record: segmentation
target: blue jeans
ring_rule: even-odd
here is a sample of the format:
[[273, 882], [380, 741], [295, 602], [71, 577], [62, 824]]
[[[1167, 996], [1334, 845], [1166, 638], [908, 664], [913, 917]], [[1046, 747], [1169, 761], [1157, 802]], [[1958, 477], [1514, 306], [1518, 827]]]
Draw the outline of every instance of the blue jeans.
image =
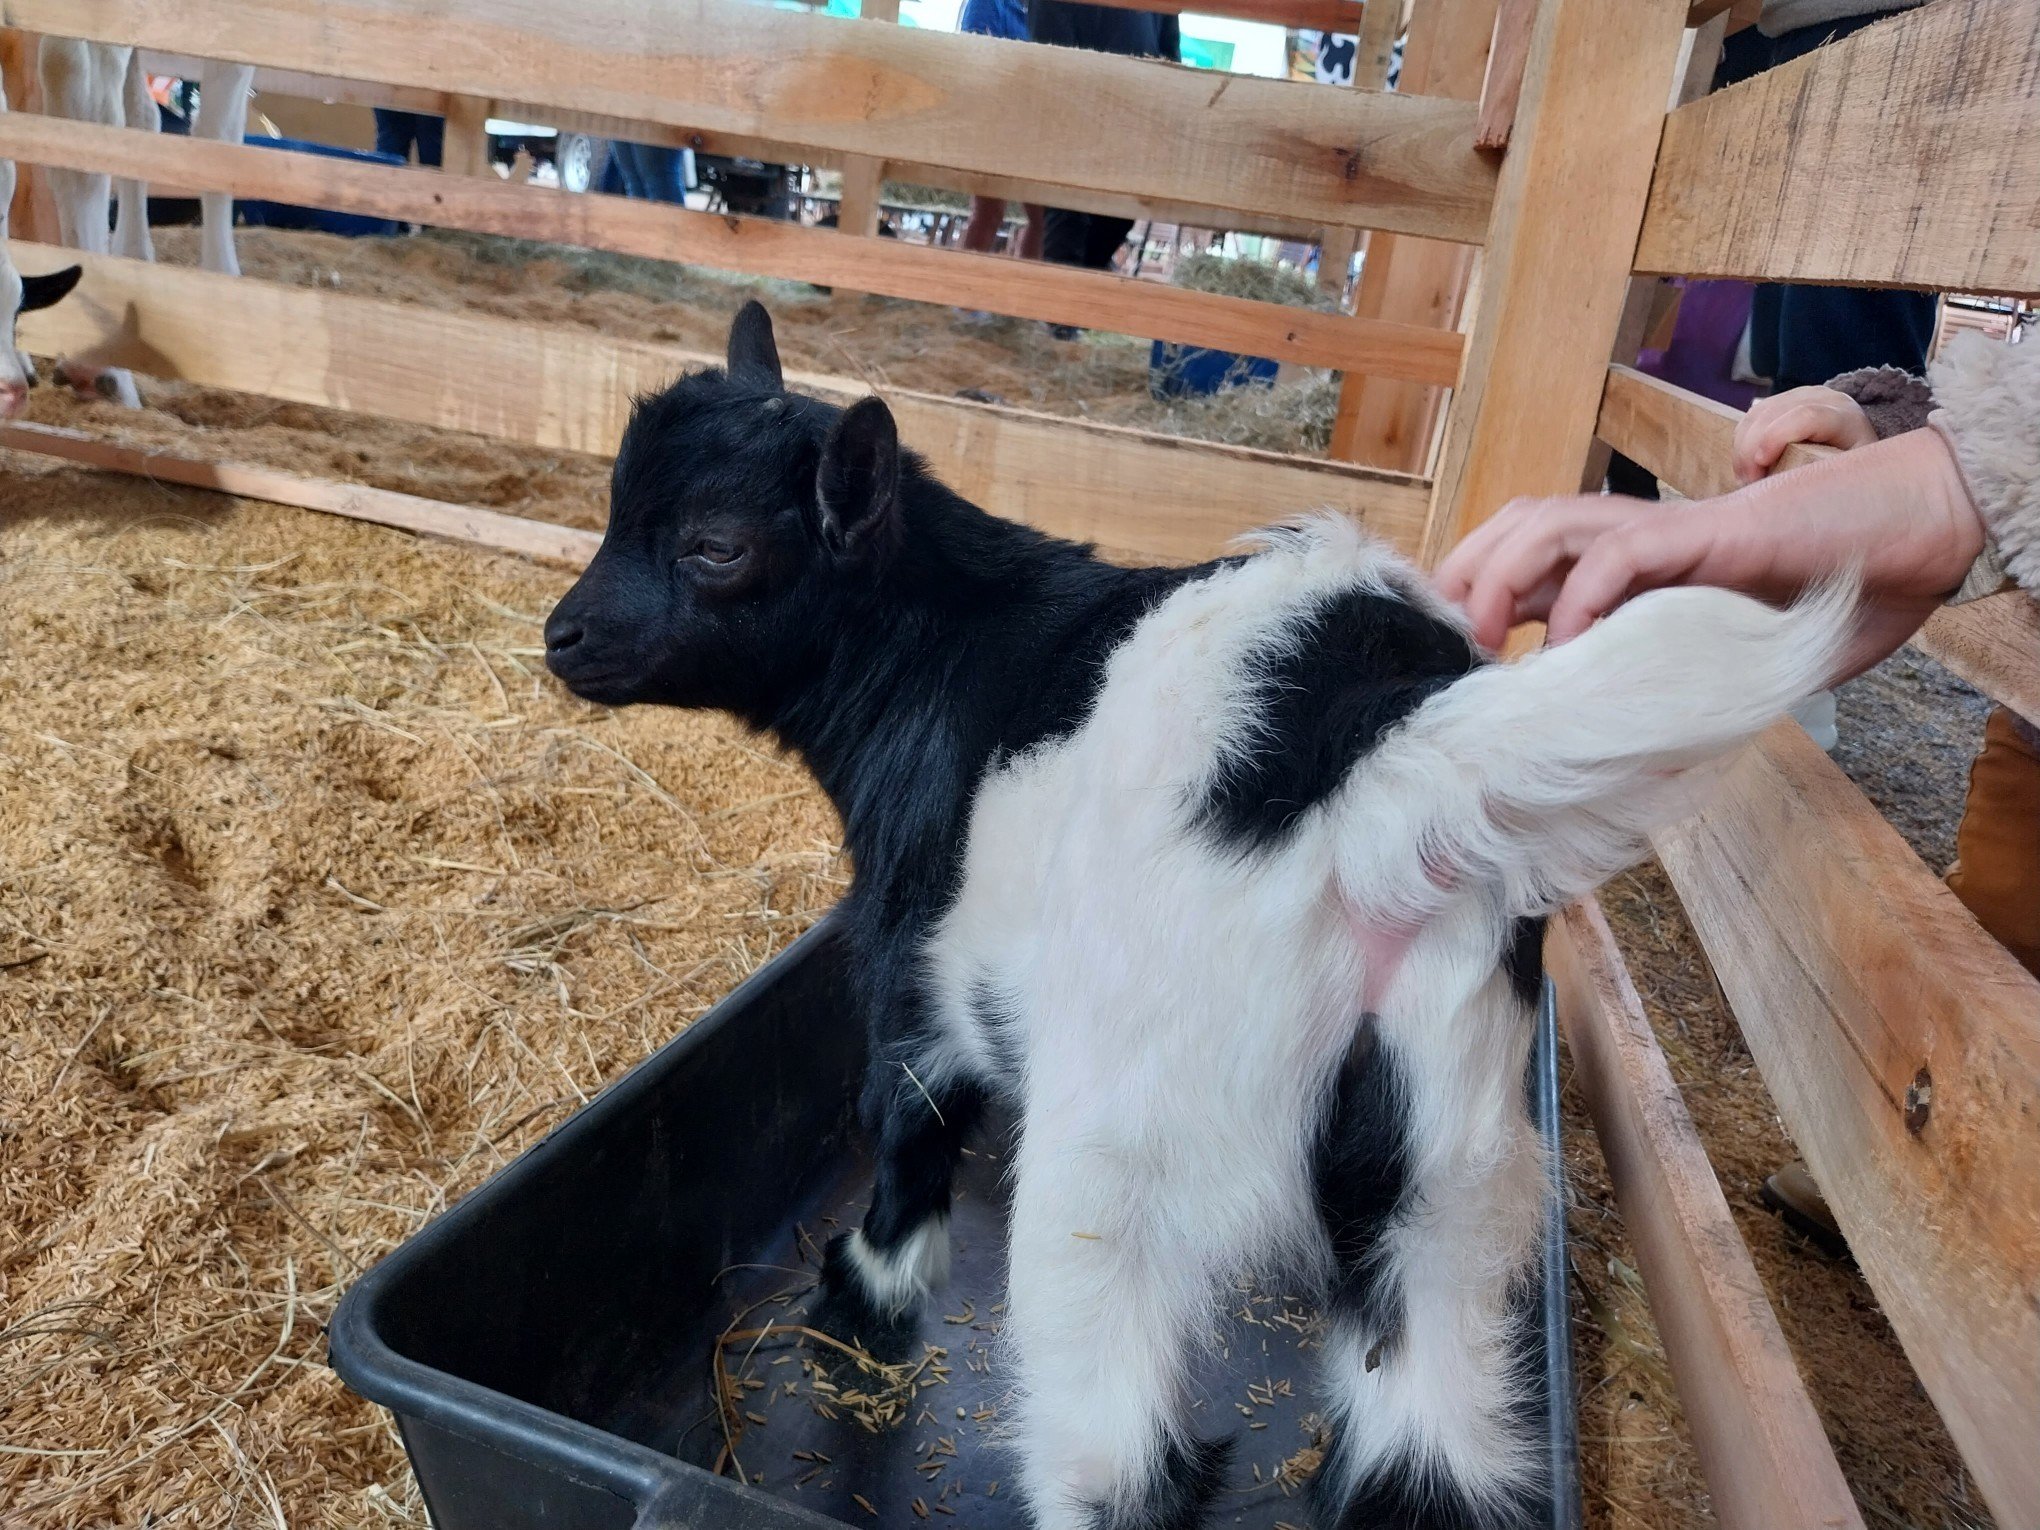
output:
[[375, 108], [376, 150], [408, 162], [415, 144], [419, 164], [436, 168], [443, 163], [444, 121], [437, 116]]
[[621, 177], [625, 196], [638, 199], [678, 203], [684, 201], [683, 156], [681, 149], [618, 141], [611, 146], [611, 158]]

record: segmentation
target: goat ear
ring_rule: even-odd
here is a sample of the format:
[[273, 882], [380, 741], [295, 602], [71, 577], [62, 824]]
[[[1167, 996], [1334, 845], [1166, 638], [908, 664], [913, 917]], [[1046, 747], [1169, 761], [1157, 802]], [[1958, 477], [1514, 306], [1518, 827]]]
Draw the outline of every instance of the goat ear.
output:
[[783, 387], [783, 377], [769, 313], [761, 304], [754, 300], [746, 303], [734, 320], [728, 341], [727, 372], [732, 381], [777, 390]]
[[900, 451], [895, 421], [883, 399], [870, 395], [848, 408], [833, 425], [823, 448], [817, 484], [822, 536], [832, 551], [840, 554], [870, 543], [874, 534], [892, 517], [898, 496]]
[[82, 276], [82, 267], [75, 265], [50, 274], [23, 276], [20, 311], [25, 312], [47, 308], [59, 301], [77, 285]]

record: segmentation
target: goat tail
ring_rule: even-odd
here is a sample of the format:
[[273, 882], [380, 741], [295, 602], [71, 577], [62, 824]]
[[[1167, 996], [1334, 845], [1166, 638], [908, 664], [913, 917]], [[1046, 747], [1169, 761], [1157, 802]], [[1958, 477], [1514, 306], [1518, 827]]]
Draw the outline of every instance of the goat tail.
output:
[[1832, 579], [1784, 610], [1719, 589], [1672, 588], [1637, 597], [1571, 642], [1512, 663], [1482, 667], [1427, 699], [1349, 779], [1337, 834], [1337, 876], [1351, 905], [1390, 926], [1418, 926], [1457, 892], [1478, 884], [1498, 888], [1510, 916], [1546, 914], [1587, 893], [1642, 855], [1650, 835], [1698, 806], [1712, 765], [1831, 680], [1852, 634], [1860, 583], [1854, 573]]

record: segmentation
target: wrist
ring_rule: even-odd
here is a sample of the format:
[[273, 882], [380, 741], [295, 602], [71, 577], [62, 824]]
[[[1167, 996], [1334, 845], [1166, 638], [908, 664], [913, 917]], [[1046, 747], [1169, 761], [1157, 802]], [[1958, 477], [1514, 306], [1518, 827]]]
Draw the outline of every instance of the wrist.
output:
[[1888, 455], [1901, 480], [1919, 496], [1922, 554], [1928, 558], [1934, 584], [1950, 592], [1959, 587], [1987, 543], [1987, 528], [1971, 496], [1957, 458], [1947, 437], [1938, 428], [1913, 429], [1880, 442], [1875, 450]]

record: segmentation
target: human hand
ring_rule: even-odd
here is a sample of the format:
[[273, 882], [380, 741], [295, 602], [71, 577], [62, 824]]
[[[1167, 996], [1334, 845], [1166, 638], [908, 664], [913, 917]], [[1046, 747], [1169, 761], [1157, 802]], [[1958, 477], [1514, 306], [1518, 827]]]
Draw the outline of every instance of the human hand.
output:
[[1846, 450], [1875, 443], [1877, 437], [1863, 408], [1847, 394], [1821, 385], [1794, 388], [1754, 402], [1736, 429], [1731, 459], [1738, 484], [1749, 484], [1767, 475], [1790, 444], [1817, 443]]
[[1544, 619], [1551, 644], [1567, 641], [1635, 594], [1670, 585], [1714, 585], [1782, 603], [1824, 578], [1856, 568], [1864, 585], [1858, 632], [1839, 680], [1871, 666], [1901, 645], [1961, 581], [1984, 543], [1984, 530], [1948, 446], [1936, 431], [1921, 429], [1808, 465], [1706, 501], [1647, 502], [1600, 494], [1514, 501], [1464, 539], [1438, 568], [1434, 579], [1445, 598], [1465, 607], [1481, 644], [1495, 650], [1515, 622]]

